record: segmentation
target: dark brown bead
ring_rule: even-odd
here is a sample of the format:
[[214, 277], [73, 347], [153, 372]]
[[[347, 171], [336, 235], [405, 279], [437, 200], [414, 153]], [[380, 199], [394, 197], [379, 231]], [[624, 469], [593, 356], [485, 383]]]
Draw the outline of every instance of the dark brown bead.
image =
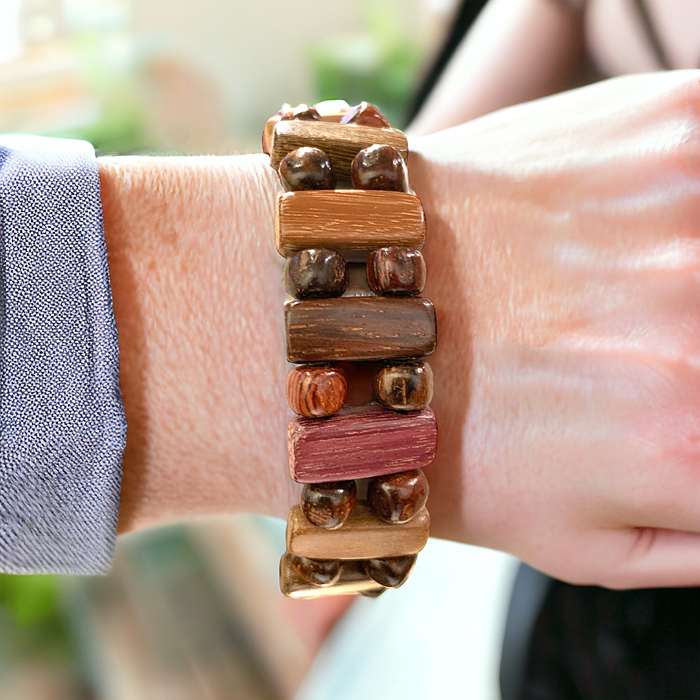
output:
[[409, 521], [421, 511], [427, 502], [429, 491], [428, 482], [424, 474], [420, 469], [376, 477], [370, 480], [367, 487], [367, 497], [369, 504], [376, 516], [387, 522], [394, 523], [404, 523]]
[[429, 405], [433, 395], [433, 373], [429, 364], [419, 361], [406, 361], [399, 364], [394, 363], [385, 365], [379, 368], [374, 378], [374, 388], [375, 396], [380, 403], [393, 410], [400, 411], [409, 411], [421, 409]]
[[297, 574], [309, 583], [320, 586], [327, 586], [332, 585], [338, 581], [341, 573], [342, 563], [340, 560], [326, 560], [310, 559], [294, 555], [290, 555], [293, 567]]
[[339, 527], [352, 512], [356, 502], [356, 484], [354, 480], [344, 481], [319, 483], [315, 484], [305, 484], [302, 491], [301, 509], [309, 522], [318, 527], [333, 529]]
[[377, 107], [364, 101], [355, 106], [342, 117], [341, 124], [351, 124], [374, 127], [387, 128], [391, 128], [390, 122], [381, 112]]
[[406, 556], [378, 559], [369, 559], [364, 562], [364, 569], [366, 574], [376, 582], [388, 588], [396, 588], [402, 585], [408, 578], [416, 562], [417, 556], [416, 554]]
[[338, 412], [345, 404], [348, 386], [344, 373], [338, 367], [300, 366], [291, 369], [287, 375], [286, 386], [287, 399], [291, 409], [299, 415], [311, 418], [317, 418], [330, 416]]
[[279, 172], [282, 183], [285, 189], [294, 191], [305, 190], [335, 189], [335, 179], [329, 158], [322, 150], [312, 147], [302, 147], [287, 154], [280, 164]]
[[286, 261], [284, 276], [284, 286], [289, 294], [299, 299], [305, 299], [341, 296], [347, 288], [348, 282], [348, 274], [346, 261], [339, 254], [331, 250], [320, 248], [302, 250]]
[[363, 591], [359, 594], [368, 598], [376, 598], [386, 592], [387, 588], [378, 589]]
[[386, 296], [415, 295], [419, 294], [424, 288], [426, 279], [426, 267], [422, 254], [417, 250], [405, 247], [393, 246], [376, 249], [370, 255], [367, 262], [367, 275], [369, 286], [375, 294]]
[[310, 121], [308, 120], [322, 121], [322, 117], [316, 109], [315, 107], [304, 104], [300, 104], [292, 108], [281, 116], [281, 120], [299, 120]]
[[399, 151], [391, 145], [376, 144], [360, 150], [355, 156], [351, 166], [352, 185], [355, 189], [372, 190], [382, 190], [408, 192], [408, 178], [406, 165]]

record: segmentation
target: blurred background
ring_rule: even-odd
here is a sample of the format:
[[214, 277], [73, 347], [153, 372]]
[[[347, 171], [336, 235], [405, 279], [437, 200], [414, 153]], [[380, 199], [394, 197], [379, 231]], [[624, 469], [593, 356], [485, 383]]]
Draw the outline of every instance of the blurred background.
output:
[[[432, 539], [412, 577], [402, 589], [376, 600], [358, 599], [331, 632], [317, 657], [322, 642], [309, 623], [326, 602], [287, 600], [278, 591], [277, 564], [284, 548], [284, 522], [238, 515], [195, 525], [166, 528], [121, 538], [113, 572], [105, 578], [0, 577], [0, 700], [65, 700], [324, 699], [462, 698], [496, 700], [500, 644], [516, 562], [506, 555]], [[283, 101], [294, 103], [341, 97], [352, 103], [365, 99], [378, 105], [396, 126], [404, 126], [409, 103], [448, 31], [456, 5], [455, 0], [255, 0], [0, 0], [0, 131], [87, 138], [101, 154], [222, 154], [259, 151], [261, 126]]]

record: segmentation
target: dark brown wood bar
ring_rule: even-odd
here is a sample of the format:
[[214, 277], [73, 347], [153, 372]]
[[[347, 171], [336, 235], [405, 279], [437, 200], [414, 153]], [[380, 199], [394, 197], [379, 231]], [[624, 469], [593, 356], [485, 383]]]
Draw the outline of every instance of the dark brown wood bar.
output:
[[316, 299], [287, 304], [285, 312], [288, 361], [298, 363], [346, 360], [355, 361], [422, 357], [435, 351], [437, 333], [435, 311], [431, 302], [425, 298], [343, 297], [335, 299]]

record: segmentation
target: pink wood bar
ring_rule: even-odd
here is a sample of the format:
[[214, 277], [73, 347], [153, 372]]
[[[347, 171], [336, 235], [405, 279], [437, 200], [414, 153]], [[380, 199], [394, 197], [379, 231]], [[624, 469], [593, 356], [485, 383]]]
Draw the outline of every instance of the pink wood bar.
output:
[[343, 409], [332, 417], [320, 419], [295, 418], [288, 425], [288, 444], [291, 476], [297, 481], [303, 483], [314, 483], [371, 477], [426, 467], [434, 460], [437, 448], [437, 429], [435, 417], [430, 407], [408, 413], [397, 413], [378, 406], [362, 406]]

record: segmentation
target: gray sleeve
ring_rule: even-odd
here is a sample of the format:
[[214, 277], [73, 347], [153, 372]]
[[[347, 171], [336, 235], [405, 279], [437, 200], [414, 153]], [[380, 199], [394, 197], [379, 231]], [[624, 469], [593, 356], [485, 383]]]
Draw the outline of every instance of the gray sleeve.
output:
[[108, 272], [97, 164], [92, 146], [82, 141], [15, 135], [0, 136], [0, 572], [20, 574], [43, 573], [88, 574], [105, 573], [111, 563], [115, 543], [121, 479], [121, 461], [126, 439], [126, 426], [119, 386], [118, 344]]

